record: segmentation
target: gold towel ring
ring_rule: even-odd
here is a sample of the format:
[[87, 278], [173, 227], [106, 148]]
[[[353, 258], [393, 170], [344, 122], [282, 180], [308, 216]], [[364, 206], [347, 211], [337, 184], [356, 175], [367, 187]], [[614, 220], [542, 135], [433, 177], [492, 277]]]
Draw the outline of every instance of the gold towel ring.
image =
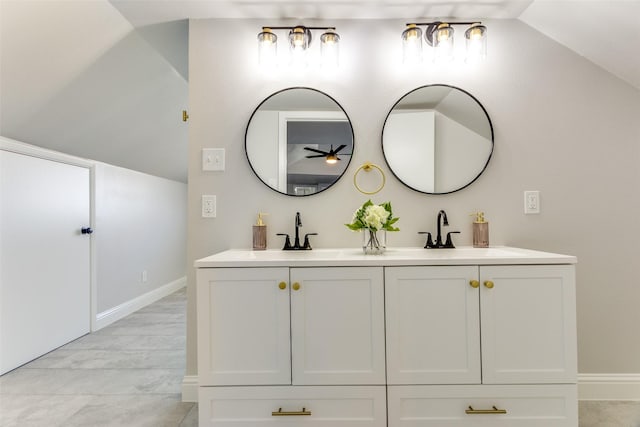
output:
[[[354, 175], [354, 185], [361, 193], [369, 195], [378, 193], [384, 186], [386, 182], [386, 178], [384, 173], [379, 166], [369, 162], [366, 162], [361, 166], [357, 169]], [[358, 185], [357, 180], [358, 173], [362, 170], [369, 173], [373, 169], [377, 169], [381, 175], [382, 181], [380, 186], [376, 190], [372, 191], [365, 191]]]

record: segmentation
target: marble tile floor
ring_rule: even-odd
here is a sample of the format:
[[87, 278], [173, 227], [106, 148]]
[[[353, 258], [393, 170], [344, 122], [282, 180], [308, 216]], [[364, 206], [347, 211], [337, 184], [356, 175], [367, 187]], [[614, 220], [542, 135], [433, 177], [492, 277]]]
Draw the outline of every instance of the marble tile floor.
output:
[[0, 427], [91, 427], [95, 426], [168, 427], [197, 427], [197, 404], [181, 402], [181, 385], [185, 370], [186, 292], [182, 289], [96, 332], [84, 336], [0, 377]]
[[579, 427], [640, 427], [640, 401], [579, 401]]
[[[185, 366], [185, 343], [186, 293], [183, 289], [154, 303], [99, 331], [84, 336], [21, 367], [0, 377], [0, 427], [195, 427], [198, 423], [197, 404], [183, 403], [180, 395]], [[581, 401], [579, 405], [579, 427], [640, 427], [640, 402], [596, 401]]]

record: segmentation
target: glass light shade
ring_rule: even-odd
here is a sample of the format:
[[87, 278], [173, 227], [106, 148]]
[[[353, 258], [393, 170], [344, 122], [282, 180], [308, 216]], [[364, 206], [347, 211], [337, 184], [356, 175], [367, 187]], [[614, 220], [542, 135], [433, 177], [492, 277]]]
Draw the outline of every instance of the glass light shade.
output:
[[449, 24], [441, 23], [433, 33], [433, 45], [435, 52], [434, 60], [445, 62], [453, 59], [454, 37], [454, 29]]
[[322, 66], [328, 68], [336, 68], [339, 63], [339, 45], [340, 37], [332, 28], [323, 33], [320, 38], [321, 42], [321, 47]]
[[338, 157], [334, 154], [328, 154], [326, 158], [326, 163], [331, 164], [336, 164], [338, 160]]
[[422, 30], [414, 24], [409, 24], [402, 34], [403, 54], [403, 64], [416, 64], [422, 62]]
[[269, 28], [264, 28], [262, 32], [258, 34], [257, 38], [258, 40], [258, 47], [259, 65], [271, 66], [275, 64], [277, 56], [277, 38], [276, 34], [272, 33]]
[[291, 57], [291, 64], [294, 66], [299, 66], [303, 67], [306, 66], [306, 53], [311, 41], [311, 34], [309, 30], [304, 27], [294, 27], [289, 33], [289, 41]]
[[465, 61], [469, 63], [477, 62], [486, 58], [487, 48], [487, 28], [484, 26], [479, 24], [475, 24], [468, 28], [465, 32], [466, 56]]

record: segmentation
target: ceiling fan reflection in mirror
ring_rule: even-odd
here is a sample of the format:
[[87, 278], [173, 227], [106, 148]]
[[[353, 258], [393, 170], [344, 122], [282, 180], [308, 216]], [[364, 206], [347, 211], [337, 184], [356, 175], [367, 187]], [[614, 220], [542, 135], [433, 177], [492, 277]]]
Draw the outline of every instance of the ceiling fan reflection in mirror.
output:
[[330, 164], [335, 164], [338, 160], [342, 160], [336, 154], [343, 149], [348, 146], [343, 144], [339, 146], [334, 150], [331, 144], [329, 152], [309, 147], [304, 147], [304, 149], [313, 152], [320, 154], [306, 156], [306, 158], [319, 158], [323, 157], [326, 158], [326, 162]]

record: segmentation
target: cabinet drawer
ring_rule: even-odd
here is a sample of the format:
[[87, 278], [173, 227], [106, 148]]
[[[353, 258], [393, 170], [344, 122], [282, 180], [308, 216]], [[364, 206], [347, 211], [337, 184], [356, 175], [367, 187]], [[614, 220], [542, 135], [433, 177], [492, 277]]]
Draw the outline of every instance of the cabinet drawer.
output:
[[[301, 386], [263, 386], [259, 387], [199, 387], [199, 426], [213, 426], [217, 427], [292, 426], [311, 424], [315, 427], [333, 426], [348, 427], [354, 426], [363, 427], [386, 427], [386, 399], [384, 386], [319, 386], [315, 387]], [[278, 416], [278, 412], [288, 414]]]
[[[443, 427], [447, 426], [500, 427], [578, 427], [577, 406], [577, 385], [540, 385], [530, 386], [474, 385], [472, 386], [389, 386], [388, 394], [389, 427]], [[497, 413], [494, 407], [498, 410], [505, 410], [507, 413]]]

